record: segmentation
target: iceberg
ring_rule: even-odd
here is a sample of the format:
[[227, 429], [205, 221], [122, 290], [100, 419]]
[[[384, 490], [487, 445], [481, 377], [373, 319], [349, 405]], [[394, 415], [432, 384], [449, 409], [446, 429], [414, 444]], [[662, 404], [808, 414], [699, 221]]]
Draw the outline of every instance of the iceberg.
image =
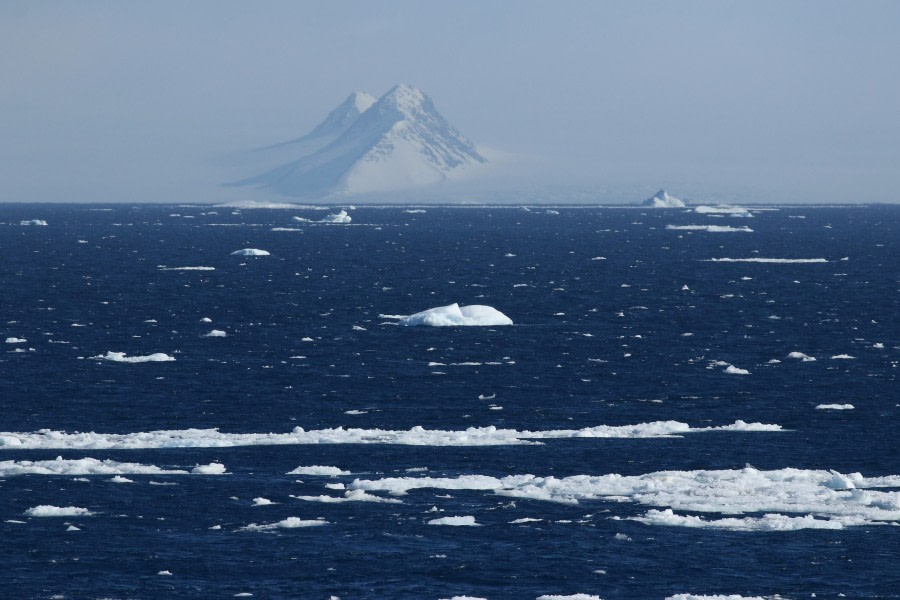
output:
[[269, 252], [264, 250], [251, 248], [243, 248], [245, 249], [238, 250], [231, 253], [232, 256], [268, 256], [271, 254]]
[[751, 217], [753, 216], [746, 208], [728, 205], [720, 205], [716, 206], [698, 206], [694, 209], [696, 213], [701, 214], [724, 215], [728, 215], [736, 217]]
[[685, 208], [685, 202], [669, 195], [665, 189], [660, 189], [653, 197], [649, 198], [642, 203], [643, 206], [658, 208]]
[[155, 353], [143, 356], [128, 356], [123, 352], [117, 352], [107, 351], [106, 355], [99, 355], [90, 357], [91, 359], [106, 360], [116, 362], [134, 363], [151, 362], [160, 362], [175, 361], [175, 358], [165, 353]]
[[318, 222], [322, 223], [328, 223], [343, 224], [350, 223], [352, 219], [345, 210], [340, 210], [340, 212], [336, 213], [329, 214], [323, 218]]
[[492, 307], [483, 305], [470, 305], [461, 307], [456, 303], [446, 306], [432, 308], [401, 318], [399, 324], [409, 326], [425, 325], [432, 326], [493, 326], [512, 325], [513, 321], [503, 313]]
[[31, 225], [36, 226], [46, 226], [48, 225], [47, 221], [40, 219], [33, 219], [31, 220], [24, 220], [20, 221], [20, 226], [27, 226]]

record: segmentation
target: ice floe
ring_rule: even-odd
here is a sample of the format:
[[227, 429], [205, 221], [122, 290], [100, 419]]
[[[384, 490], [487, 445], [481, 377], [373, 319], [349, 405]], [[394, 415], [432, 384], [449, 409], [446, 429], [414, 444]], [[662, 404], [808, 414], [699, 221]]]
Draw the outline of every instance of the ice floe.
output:
[[[780, 432], [784, 429], [778, 424], [749, 423], [739, 419], [732, 424], [720, 426], [693, 427], [686, 423], [675, 421], [662, 421], [616, 426], [602, 425], [578, 429], [532, 431], [498, 428], [493, 426], [471, 427], [464, 430], [430, 430], [419, 426], [406, 430], [362, 429], [341, 427], [307, 431], [300, 426], [287, 433], [224, 433], [216, 429], [162, 430], [121, 434], [88, 432], [67, 432], [44, 429], [33, 432], [0, 432], [0, 448], [33, 449], [141, 449], [164, 448], [207, 448], [264, 445], [356, 444], [390, 444], [420, 446], [484, 446], [538, 444], [543, 440], [586, 438], [647, 438], [676, 437], [687, 434], [706, 432]], [[313, 467], [320, 470], [328, 467]]]
[[89, 475], [146, 475], [176, 475], [187, 474], [187, 471], [178, 469], [163, 469], [153, 465], [125, 462], [118, 462], [111, 460], [99, 460], [94, 458], [66, 459], [59, 457], [54, 460], [24, 461], [0, 461], [0, 477], [8, 477], [22, 475], [80, 476]]
[[232, 202], [214, 205], [215, 208], [253, 209], [297, 209], [304, 208], [302, 205], [287, 203], [266, 202], [256, 201], [236, 201]]
[[220, 463], [215, 462], [205, 465], [196, 465], [191, 471], [192, 474], [210, 475], [219, 475], [227, 473], [224, 465]]
[[746, 226], [737, 227], [713, 225], [667, 225], [665, 229], [670, 230], [699, 231], [705, 231], [713, 233], [736, 232], [753, 232], [753, 229]]
[[450, 305], [432, 308], [399, 319], [400, 325], [413, 326], [423, 325], [432, 326], [499, 326], [512, 325], [513, 321], [503, 313], [490, 306], [478, 305], [459, 306], [456, 302]]
[[33, 219], [29, 220], [21, 220], [19, 224], [22, 226], [47, 226], [48, 224], [46, 220], [38, 219]]
[[130, 363], [163, 362], [175, 361], [175, 358], [165, 353], [155, 353], [148, 355], [128, 357], [124, 352], [116, 352], [108, 351], [103, 355], [99, 355], [90, 357], [91, 359], [104, 360], [115, 362]]
[[694, 207], [694, 211], [699, 214], [727, 215], [741, 217], [752, 217], [752, 215], [746, 208], [735, 206], [726, 205], [708, 206], [702, 205]]
[[345, 492], [343, 496], [329, 496], [325, 495], [313, 496], [306, 496], [292, 495], [289, 497], [299, 500], [310, 502], [333, 503], [360, 502], [391, 503], [402, 503], [401, 500], [374, 495], [358, 489], [359, 490], [349, 490]]
[[735, 594], [729, 595], [699, 595], [684, 593], [680, 594], [676, 594], [672, 596], [668, 596], [665, 600], [777, 600], [781, 597], [776, 596], [767, 598], [756, 596], [748, 597]]
[[811, 263], [825, 263], [830, 262], [824, 258], [810, 258], [800, 259], [778, 258], [772, 258], [752, 257], [750, 258], [717, 258], [705, 259], [705, 262], [728, 262], [751, 263], [791, 264], [792, 263], [802, 264]]
[[213, 329], [209, 332], [202, 337], [226, 337], [227, 335], [226, 331]]
[[852, 404], [820, 404], [815, 407], [818, 410], [852, 410], [856, 407]]
[[724, 369], [724, 372], [728, 374], [739, 375], [749, 375], [751, 371], [736, 367], [730, 364]]
[[800, 360], [804, 362], [811, 362], [816, 361], [816, 358], [808, 355], [802, 352], [796, 351], [791, 351], [787, 356], [788, 358]]
[[158, 269], [162, 271], [214, 271], [216, 267], [204, 266], [192, 266], [172, 267], [168, 267], [164, 265], [158, 265]]
[[542, 595], [537, 597], [536, 600], [603, 600], [600, 596], [581, 593], [575, 593], [577, 594], [561, 595], [556, 594]]
[[10, 344], [15, 344], [26, 343], [27, 341], [26, 339], [15, 337], [8, 337], [5, 339], [5, 343]]
[[[858, 473], [842, 474], [835, 471], [786, 468], [778, 470], [762, 471], [749, 466], [739, 470], [662, 471], [640, 475], [578, 475], [560, 478], [529, 475], [512, 475], [504, 477], [469, 475], [448, 478], [428, 477], [392, 477], [372, 480], [356, 479], [347, 486], [352, 489], [403, 495], [414, 489], [480, 490], [507, 497], [571, 504], [592, 500], [627, 501], [669, 510], [655, 510], [633, 519], [653, 525], [685, 526], [752, 531], [782, 531], [815, 528], [841, 529], [845, 527], [886, 523], [900, 524], [900, 491], [881, 491], [876, 488], [896, 488], [900, 483], [900, 475], [867, 478]], [[738, 518], [711, 519], [680, 515], [673, 511], [742, 515]]]
[[476, 521], [474, 516], [450, 516], [430, 520], [426, 523], [429, 525], [458, 526], [476, 526], [480, 525]]
[[289, 517], [278, 522], [267, 524], [260, 524], [252, 523], [240, 529], [247, 531], [266, 531], [278, 529], [288, 529], [314, 527], [324, 526], [330, 523], [324, 520], [306, 520], [295, 517]]
[[270, 252], [261, 249], [249, 248], [245, 248], [230, 253], [231, 255], [236, 256], [269, 256]]
[[286, 474], [293, 475], [325, 476], [334, 477], [344, 475], [349, 475], [350, 471], [345, 471], [337, 467], [316, 465], [312, 466], [299, 466]]
[[90, 516], [94, 514], [87, 509], [73, 506], [61, 507], [50, 505], [40, 505], [28, 509], [23, 513], [27, 516], [34, 517], [62, 517], [85, 516]]

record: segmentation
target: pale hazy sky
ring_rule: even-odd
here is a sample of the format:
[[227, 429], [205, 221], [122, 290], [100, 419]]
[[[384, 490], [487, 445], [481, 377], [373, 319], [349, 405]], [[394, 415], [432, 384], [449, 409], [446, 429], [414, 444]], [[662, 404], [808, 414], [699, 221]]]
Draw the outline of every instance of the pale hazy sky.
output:
[[426, 91], [446, 118], [477, 144], [521, 156], [533, 176], [519, 185], [625, 191], [620, 201], [636, 201], [665, 185], [676, 196], [753, 201], [900, 202], [900, 1], [726, 1], [481, 0], [442, 2], [414, 0], [240, 2], [215, 0], [133, 2], [0, 0], [0, 201], [212, 202], [246, 197], [247, 193], [218, 185], [250, 174], [234, 166], [237, 152], [304, 135], [354, 89], [380, 95], [398, 81]]

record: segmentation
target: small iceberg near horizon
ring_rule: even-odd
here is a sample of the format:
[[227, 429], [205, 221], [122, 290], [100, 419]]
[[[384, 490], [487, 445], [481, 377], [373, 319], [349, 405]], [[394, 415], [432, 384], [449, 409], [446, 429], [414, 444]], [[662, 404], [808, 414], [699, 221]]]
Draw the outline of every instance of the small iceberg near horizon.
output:
[[245, 249], [238, 250], [231, 253], [232, 256], [269, 256], [271, 253], [265, 250], [250, 248], [243, 248]]

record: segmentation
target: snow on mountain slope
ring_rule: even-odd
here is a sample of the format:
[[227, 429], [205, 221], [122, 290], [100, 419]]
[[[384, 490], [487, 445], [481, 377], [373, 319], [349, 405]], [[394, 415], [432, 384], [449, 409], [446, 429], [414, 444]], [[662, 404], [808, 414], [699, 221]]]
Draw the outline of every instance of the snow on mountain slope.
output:
[[[487, 162], [477, 151], [474, 146], [438, 113], [431, 99], [418, 89], [405, 85], [398, 85], [367, 107], [369, 97], [353, 95], [307, 136], [279, 146], [284, 147], [319, 139], [340, 131], [332, 140], [312, 153], [307, 153], [261, 174], [237, 183], [244, 185], [257, 185], [288, 196], [306, 196], [316, 194], [357, 194], [401, 189], [432, 184], [460, 176], [466, 168]], [[364, 109], [354, 119], [353, 112]]]

